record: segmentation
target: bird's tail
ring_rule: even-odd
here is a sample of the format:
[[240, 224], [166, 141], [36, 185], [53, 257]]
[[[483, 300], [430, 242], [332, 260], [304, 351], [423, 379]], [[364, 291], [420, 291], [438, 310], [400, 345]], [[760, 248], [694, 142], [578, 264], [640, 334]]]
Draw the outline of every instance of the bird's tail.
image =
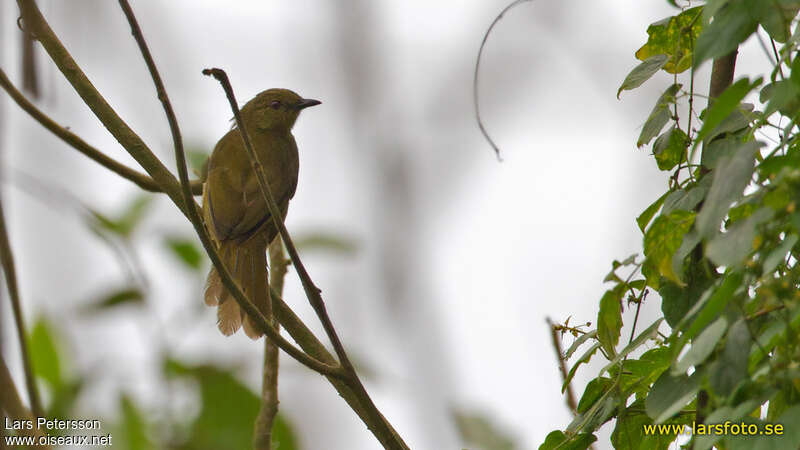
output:
[[[244, 242], [228, 241], [221, 241], [219, 248], [219, 253], [223, 262], [235, 281], [243, 291], [246, 297], [263, 313], [267, 307], [268, 297], [266, 249], [260, 239], [254, 238]], [[256, 323], [239, 305], [222, 283], [220, 276], [216, 269], [212, 267], [207, 279], [205, 294], [205, 303], [210, 306], [217, 306], [218, 327], [225, 336], [231, 335], [243, 326], [245, 333], [252, 339], [257, 339], [263, 335], [262, 331], [257, 327]]]

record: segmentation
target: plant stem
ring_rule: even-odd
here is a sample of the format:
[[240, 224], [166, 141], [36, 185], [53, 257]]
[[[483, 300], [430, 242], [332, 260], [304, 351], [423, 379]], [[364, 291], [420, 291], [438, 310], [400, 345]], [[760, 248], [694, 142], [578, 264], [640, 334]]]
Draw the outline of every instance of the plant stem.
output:
[[[19, 396], [18, 392], [5, 361], [0, 356], [0, 415], [12, 420], [26, 420], [35, 422], [35, 418], [27, 408], [23, 404]], [[26, 436], [43, 436], [43, 431], [35, 426], [32, 430], [24, 428], [16, 432]], [[0, 430], [7, 431], [5, 424], [0, 424]], [[52, 448], [50, 445], [42, 447], [48, 449]], [[1, 444], [0, 448], [4, 448]]]
[[[254, 439], [254, 449], [259, 450], [272, 450], [272, 430], [279, 405], [278, 392], [279, 357], [278, 348], [269, 340], [264, 341], [264, 360], [263, 364], [261, 406], [255, 422]], [[269, 278], [270, 290], [282, 295], [285, 276], [287, 272], [287, 260], [284, 254], [283, 245], [280, 239], [276, 238], [270, 244], [268, 249], [270, 273]], [[273, 315], [273, 299], [270, 297], [268, 308], [271, 320], [274, 327], [279, 330], [280, 325]]]

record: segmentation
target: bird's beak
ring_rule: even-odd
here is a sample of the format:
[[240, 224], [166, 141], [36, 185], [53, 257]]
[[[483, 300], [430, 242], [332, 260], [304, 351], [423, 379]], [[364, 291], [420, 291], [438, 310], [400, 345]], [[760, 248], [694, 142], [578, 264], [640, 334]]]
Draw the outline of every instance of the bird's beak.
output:
[[300, 102], [295, 105], [295, 109], [300, 110], [313, 106], [321, 104], [321, 101], [313, 99], [302, 99]]

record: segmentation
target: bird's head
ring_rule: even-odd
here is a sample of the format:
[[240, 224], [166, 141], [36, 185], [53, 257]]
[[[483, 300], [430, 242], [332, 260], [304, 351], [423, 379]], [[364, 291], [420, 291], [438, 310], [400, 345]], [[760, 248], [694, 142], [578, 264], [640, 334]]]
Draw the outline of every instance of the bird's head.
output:
[[301, 110], [308, 107], [318, 105], [320, 101], [312, 99], [304, 99], [291, 90], [274, 88], [262, 92], [243, 106], [241, 110], [243, 120], [247, 126], [253, 126], [261, 130], [290, 130], [296, 121]]

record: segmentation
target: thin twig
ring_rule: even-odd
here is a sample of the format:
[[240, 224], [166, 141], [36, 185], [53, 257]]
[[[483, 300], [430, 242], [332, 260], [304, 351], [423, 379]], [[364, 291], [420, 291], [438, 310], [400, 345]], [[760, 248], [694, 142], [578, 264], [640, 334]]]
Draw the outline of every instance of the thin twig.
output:
[[280, 335], [242, 292], [225, 269], [221, 261], [200, 217], [199, 208], [192, 196], [182, 141], [177, 121], [159, 74], [134, 15], [127, 0], [118, 0], [131, 26], [133, 35], [145, 60], [152, 77], [161, 102], [169, 122], [174, 144], [183, 202], [187, 206], [186, 211], [208, 254], [218, 271], [223, 282], [243, 309], [255, 319], [262, 330], [285, 351], [304, 365], [318, 372], [335, 376], [341, 376], [342, 371], [339, 367], [327, 365], [309, 356], [284, 339]]
[[26, 328], [23, 316], [13, 254], [9, 241], [1, 198], [0, 201], [0, 261], [2, 265], [13, 313], [24, 371], [27, 390], [32, 411], [36, 417], [43, 417], [44, 413], [40, 399], [28, 348]]
[[[64, 142], [107, 169], [132, 182], [144, 190], [151, 192], [163, 192], [158, 184], [146, 174], [128, 167], [109, 157], [101, 151], [87, 143], [80, 137], [58, 124], [25, 98], [23, 94], [11, 83], [2, 69], [0, 69], [0, 85], [21, 108], [44, 127]], [[200, 195], [202, 191], [202, 183], [198, 180], [192, 180], [192, 190], [195, 195]]]
[[[254, 450], [272, 450], [272, 430], [279, 406], [278, 391], [279, 357], [278, 348], [270, 340], [264, 340], [264, 356], [262, 376], [262, 385], [261, 406], [255, 422], [254, 433]], [[277, 237], [270, 244], [268, 249], [270, 272], [269, 286], [271, 290], [282, 295], [288, 260], [284, 254], [282, 241]], [[269, 297], [269, 313], [273, 314], [273, 300]], [[273, 325], [279, 330], [278, 321], [273, 319]]]
[[[563, 356], [563, 352], [560, 339], [555, 325], [549, 317], [545, 318], [551, 335], [553, 348], [556, 352], [559, 368], [559, 372], [561, 376], [562, 382], [566, 382], [568, 373]], [[573, 415], [577, 415], [577, 404], [574, 392], [572, 388], [571, 383], [567, 383], [566, 388], [566, 403]]]
[[[234, 93], [227, 76], [223, 70], [217, 68], [203, 69], [203, 74], [212, 76], [219, 81], [223, 88], [229, 101], [244, 146], [249, 156], [252, 168], [258, 182], [260, 192], [267, 205], [274, 224], [278, 230], [295, 268], [310, 304], [321, 322], [339, 360], [341, 366], [348, 375], [344, 380], [357, 394], [368, 410], [380, 413], [363, 385], [346, 353], [344, 348], [327, 313], [320, 289], [315, 286], [301, 260], [294, 244], [282, 220], [282, 216], [265, 177], [263, 166], [253, 148], [245, 125], [242, 119]], [[407, 449], [406, 445], [385, 419], [378, 422], [381, 429], [372, 431], [387, 448], [398, 449]]]
[[494, 27], [505, 14], [513, 8], [524, 2], [533, 0], [515, 0], [505, 7], [495, 18], [490, 25], [483, 37], [478, 53], [474, 70], [473, 83], [473, 101], [475, 112], [475, 117], [481, 133], [496, 153], [498, 160], [502, 161], [500, 154], [500, 150], [488, 133], [481, 118], [478, 95], [479, 73], [483, 51], [488, 38]]
[[[0, 416], [5, 415], [7, 419], [16, 420], [25, 420], [35, 422], [36, 418], [32, 415], [31, 411], [26, 408], [20, 399], [19, 394], [9, 370], [3, 358], [0, 355]], [[16, 430], [19, 434], [27, 436], [44, 436], [43, 429], [35, 426], [31, 430], [24, 426], [22, 429]], [[0, 428], [4, 431], [9, 431], [4, 423]], [[41, 447], [48, 449], [53, 448], [49, 445]], [[4, 442], [0, 444], [0, 448], [4, 448]]]

